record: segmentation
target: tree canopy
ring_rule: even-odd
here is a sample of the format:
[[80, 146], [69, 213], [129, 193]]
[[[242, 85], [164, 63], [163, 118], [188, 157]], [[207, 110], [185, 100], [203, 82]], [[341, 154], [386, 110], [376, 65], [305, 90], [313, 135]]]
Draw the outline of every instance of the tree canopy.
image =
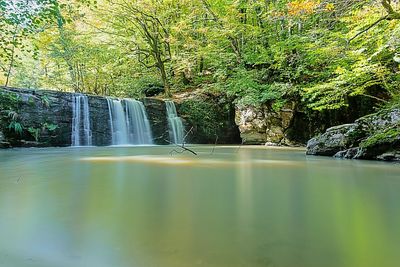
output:
[[199, 88], [206, 90], [223, 92], [235, 98], [238, 104], [258, 105], [272, 100], [279, 104], [293, 97], [301, 98], [308, 107], [318, 110], [337, 109], [347, 105], [349, 97], [360, 95], [372, 98], [383, 104], [396, 103], [399, 95], [400, 31], [400, 5], [398, 1], [384, 0], [163, 0], [101, 0], [97, 1], [79, 0], [0, 0], [0, 65], [2, 73], [1, 82], [6, 85], [39, 88], [48, 88], [105, 95], [140, 97], [148, 87], [163, 87], [166, 95]]

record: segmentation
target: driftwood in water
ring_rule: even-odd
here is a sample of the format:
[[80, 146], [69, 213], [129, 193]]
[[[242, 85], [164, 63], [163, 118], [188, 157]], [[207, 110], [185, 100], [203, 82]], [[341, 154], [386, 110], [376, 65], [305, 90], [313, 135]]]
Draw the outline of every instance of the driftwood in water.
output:
[[174, 149], [169, 153], [172, 154], [174, 152], [180, 154], [186, 151], [187, 151], [195, 155], [199, 155], [196, 152], [190, 149], [185, 146], [186, 142], [185, 142], [187, 137], [189, 134], [193, 129], [193, 127], [191, 127], [189, 131], [186, 134], [183, 139], [182, 144], [177, 144], [168, 140], [164, 140], [167, 142], [171, 144], [175, 145], [180, 148], [182, 149], [182, 151], [178, 151], [175, 149]]

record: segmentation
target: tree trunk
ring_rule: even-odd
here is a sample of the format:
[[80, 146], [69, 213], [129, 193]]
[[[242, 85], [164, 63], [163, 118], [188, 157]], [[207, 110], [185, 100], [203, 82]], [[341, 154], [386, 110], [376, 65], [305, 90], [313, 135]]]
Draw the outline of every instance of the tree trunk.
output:
[[15, 47], [14, 45], [13, 47], [11, 57], [11, 59], [7, 73], [6, 78], [5, 86], [7, 87], [9, 83], [11, 73], [14, 63]]
[[165, 94], [168, 97], [172, 96], [171, 95], [169, 82], [167, 76], [165, 69], [164, 63], [162, 61], [161, 64], [157, 64], [160, 66], [158, 66], [161, 76], [164, 88]]
[[15, 44], [14, 44], [16, 37], [16, 33], [17, 27], [15, 27], [15, 32], [13, 36], [12, 43], [13, 45], [12, 50], [10, 63], [8, 69], [6, 76], [6, 80], [5, 85], [7, 87], [9, 83], [11, 72], [14, 64], [15, 58]]

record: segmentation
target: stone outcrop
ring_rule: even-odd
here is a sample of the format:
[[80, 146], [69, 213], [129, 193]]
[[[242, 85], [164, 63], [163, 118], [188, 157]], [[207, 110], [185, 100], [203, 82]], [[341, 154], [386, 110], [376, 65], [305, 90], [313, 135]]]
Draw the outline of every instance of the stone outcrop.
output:
[[294, 102], [290, 102], [282, 108], [278, 110], [274, 110], [271, 105], [266, 104], [260, 107], [246, 106], [237, 106], [236, 111], [235, 120], [240, 130], [240, 135], [244, 144], [261, 144], [292, 145], [295, 143], [289, 139], [286, 132], [289, 130], [293, 123], [294, 116], [296, 112], [296, 106]]
[[148, 118], [151, 126], [153, 137], [154, 143], [160, 145], [167, 144], [169, 143], [165, 140], [169, 140], [168, 119], [167, 120], [166, 107], [165, 102], [155, 98], [144, 98], [142, 100], [146, 109]]
[[[50, 90], [38, 90], [7, 88], [0, 88], [0, 93], [5, 94], [14, 94], [18, 100], [18, 107], [16, 113], [18, 117], [17, 121], [22, 125], [23, 129], [22, 133], [18, 134], [9, 129], [7, 125], [0, 123], [0, 148], [11, 147], [33, 147], [56, 146], [71, 146], [72, 118], [72, 104], [73, 94], [69, 93]], [[88, 95], [88, 99], [90, 108], [90, 121], [93, 140], [93, 144], [100, 146], [111, 145], [111, 139], [110, 120], [109, 116], [107, 99], [104, 97]], [[166, 121], [166, 113], [164, 101], [153, 98], [144, 98], [142, 100], [146, 108], [156, 144], [165, 144], [168, 137], [168, 125]]]
[[[319, 133], [323, 133], [329, 128], [335, 125], [346, 124], [350, 123], [359, 118], [373, 112], [374, 102], [363, 98], [352, 98], [349, 102], [349, 106], [336, 110], [315, 111], [308, 108], [299, 97], [291, 97], [281, 108], [276, 108], [281, 104], [270, 101], [258, 107], [250, 106], [236, 106], [236, 122], [239, 127], [242, 138], [245, 144], [290, 145], [288, 146], [299, 145], [305, 145], [309, 139]], [[333, 133], [338, 131], [338, 129], [331, 129]]]
[[312, 155], [334, 156], [339, 158], [358, 159], [400, 160], [400, 109], [392, 109], [386, 110], [360, 118], [351, 124], [342, 125], [330, 128], [323, 134], [310, 139], [307, 145], [307, 154]]

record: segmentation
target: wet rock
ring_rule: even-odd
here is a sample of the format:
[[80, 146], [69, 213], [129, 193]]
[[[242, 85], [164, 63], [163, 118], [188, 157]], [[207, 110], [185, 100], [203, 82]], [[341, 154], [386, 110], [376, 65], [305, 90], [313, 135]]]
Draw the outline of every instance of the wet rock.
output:
[[144, 98], [142, 100], [146, 110], [153, 136], [154, 143], [160, 145], [167, 144], [169, 143], [165, 140], [169, 140], [168, 119], [167, 120], [166, 107], [165, 102], [159, 99], [153, 98]]
[[360, 153], [362, 153], [362, 150], [359, 148], [351, 148], [349, 149], [337, 152], [333, 157], [337, 158], [341, 158], [352, 159], [357, 158]]
[[400, 161], [400, 151], [392, 151], [390, 152], [389, 152], [382, 154], [378, 156], [377, 155], [377, 159], [385, 161]]
[[361, 118], [351, 124], [341, 125], [330, 128], [323, 134], [313, 138], [307, 143], [307, 154], [312, 155], [334, 156], [334, 157], [350, 159], [367, 159], [392, 160], [397, 160], [399, 157], [396, 151], [400, 151], [400, 109], [385, 110]]
[[315, 155], [332, 156], [341, 151], [345, 149], [351, 142], [350, 134], [356, 126], [355, 124], [345, 124], [327, 129], [326, 133], [319, 136], [315, 137], [308, 141], [307, 146], [307, 155]]

